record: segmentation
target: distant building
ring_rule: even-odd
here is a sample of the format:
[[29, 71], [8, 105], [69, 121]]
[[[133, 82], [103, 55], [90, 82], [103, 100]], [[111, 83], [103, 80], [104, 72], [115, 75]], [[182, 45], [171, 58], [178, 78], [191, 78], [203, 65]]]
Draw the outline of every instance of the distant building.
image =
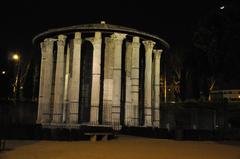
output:
[[240, 102], [240, 89], [231, 89], [227, 90], [215, 90], [210, 92], [210, 101], [215, 102], [224, 102], [222, 101], [229, 102]]

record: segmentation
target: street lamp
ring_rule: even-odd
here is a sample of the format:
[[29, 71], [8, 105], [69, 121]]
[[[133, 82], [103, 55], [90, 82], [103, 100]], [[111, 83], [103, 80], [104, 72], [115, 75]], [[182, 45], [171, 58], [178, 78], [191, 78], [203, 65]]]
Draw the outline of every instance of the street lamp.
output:
[[16, 61], [19, 61], [20, 60], [20, 56], [19, 55], [15, 53], [15, 54], [12, 55], [12, 59]]
[[4, 75], [6, 74], [6, 71], [2, 71], [1, 74]]
[[15, 52], [12, 56], [12, 60], [16, 61], [17, 63], [17, 72], [15, 81], [13, 85], [13, 90], [14, 98], [15, 102], [17, 98], [18, 100], [19, 94], [20, 78], [19, 80], [20, 76], [20, 55], [16, 53]]

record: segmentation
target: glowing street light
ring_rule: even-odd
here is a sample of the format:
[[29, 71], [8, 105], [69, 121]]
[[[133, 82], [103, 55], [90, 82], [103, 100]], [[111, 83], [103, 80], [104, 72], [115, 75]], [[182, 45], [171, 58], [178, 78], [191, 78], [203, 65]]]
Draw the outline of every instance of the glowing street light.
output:
[[6, 74], [6, 71], [3, 71], [1, 72], [3, 76], [4, 75]]
[[20, 58], [18, 54], [13, 54], [12, 57], [12, 59], [18, 61]]
[[15, 102], [18, 98], [19, 99], [20, 83], [20, 55], [18, 53], [14, 53], [13, 55], [12, 53], [12, 60], [16, 61], [17, 69], [16, 77], [15, 81], [13, 85], [13, 90], [14, 98]]

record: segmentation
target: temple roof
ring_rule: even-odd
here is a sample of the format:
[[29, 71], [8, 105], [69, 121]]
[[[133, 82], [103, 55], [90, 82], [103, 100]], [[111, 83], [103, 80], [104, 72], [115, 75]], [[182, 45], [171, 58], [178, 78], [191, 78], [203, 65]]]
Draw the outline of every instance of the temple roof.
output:
[[90, 32], [99, 31], [107, 33], [117, 32], [129, 34], [127, 35], [132, 36], [138, 36], [144, 39], [151, 40], [151, 39], [154, 40], [160, 41], [161, 44], [167, 48], [169, 48], [169, 44], [164, 40], [158, 36], [144, 32], [131, 28], [118, 25], [107, 24], [104, 22], [100, 22], [102, 23], [94, 24], [85, 24], [77, 25], [66, 27], [50, 29], [37, 35], [33, 38], [33, 42], [34, 44], [41, 40], [45, 38], [52, 37], [61, 34], [72, 34], [77, 31], [84, 32]]

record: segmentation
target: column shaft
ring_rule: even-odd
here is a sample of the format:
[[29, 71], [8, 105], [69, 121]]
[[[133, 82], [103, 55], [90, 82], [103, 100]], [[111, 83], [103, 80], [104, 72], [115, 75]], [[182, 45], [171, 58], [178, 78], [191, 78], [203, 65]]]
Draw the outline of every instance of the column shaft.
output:
[[132, 104], [133, 114], [132, 119], [134, 127], [139, 125], [139, 63], [140, 45], [140, 41], [139, 37], [133, 37], [132, 48], [132, 56], [131, 61], [132, 59], [131, 66], [131, 85], [132, 83], [131, 90]]
[[101, 66], [101, 47], [102, 41], [101, 32], [96, 32], [95, 35], [94, 39], [91, 41], [93, 45], [93, 59], [92, 76], [92, 83], [91, 100], [91, 107], [90, 118], [90, 122], [93, 124], [98, 124], [99, 107], [100, 99], [100, 84]]
[[121, 90], [121, 75], [122, 57], [122, 44], [123, 40], [126, 36], [126, 34], [115, 33], [110, 37], [113, 39], [114, 49], [114, 53], [113, 51], [114, 56], [113, 63], [114, 61], [113, 70], [113, 90], [112, 95], [113, 93], [112, 106], [112, 121], [115, 126], [120, 125], [120, 108]]
[[64, 56], [65, 42], [66, 36], [62, 35], [60, 35], [58, 36], [57, 47], [57, 55], [56, 68], [55, 81], [54, 96], [54, 100], [53, 117], [53, 123], [60, 123], [62, 122], [63, 112], [63, 106], [64, 88], [65, 72], [64, 65]]
[[106, 124], [111, 124], [112, 116], [112, 102], [113, 76], [113, 58], [114, 60], [113, 53], [114, 49], [112, 39], [108, 37], [106, 37], [105, 40], [105, 47], [104, 64], [104, 80], [103, 97], [103, 123]]
[[69, 73], [70, 57], [70, 44], [68, 44], [67, 47], [67, 54], [65, 56], [65, 77], [64, 92], [64, 98], [63, 113], [63, 120], [64, 124], [66, 122], [68, 117], [67, 115], [68, 115], [67, 111], [68, 103], [68, 95], [69, 91], [68, 93], [69, 83]]
[[152, 126], [152, 104], [151, 106], [152, 98], [152, 53], [153, 47], [155, 43], [152, 41], [144, 41], [143, 43], [145, 47], [145, 72], [144, 89], [144, 113], [145, 121], [144, 125], [147, 126]]
[[160, 127], [160, 62], [161, 54], [162, 50], [153, 50], [154, 54], [154, 69], [155, 67], [154, 72], [155, 70], [154, 75], [154, 105], [153, 114], [154, 112], [153, 117], [154, 117], [153, 120], [153, 126], [158, 127]]
[[69, 123], [78, 123], [79, 111], [79, 100], [80, 82], [80, 71], [81, 53], [81, 45], [82, 41], [81, 38], [81, 34], [80, 32], [76, 32], [75, 35], [75, 37], [73, 41], [72, 61], [72, 66], [71, 64], [70, 72], [69, 91]]
[[131, 70], [132, 54], [132, 44], [128, 42], [126, 43], [126, 47], [125, 64], [126, 81], [125, 98], [125, 125], [129, 126], [132, 125], [133, 111], [132, 105], [131, 88], [132, 84], [131, 77]]
[[40, 78], [39, 93], [38, 112], [37, 123], [46, 123], [50, 122], [50, 112], [51, 98], [52, 80], [53, 64], [53, 48], [54, 40], [52, 39], [45, 39], [44, 42], [41, 43], [41, 67]]

